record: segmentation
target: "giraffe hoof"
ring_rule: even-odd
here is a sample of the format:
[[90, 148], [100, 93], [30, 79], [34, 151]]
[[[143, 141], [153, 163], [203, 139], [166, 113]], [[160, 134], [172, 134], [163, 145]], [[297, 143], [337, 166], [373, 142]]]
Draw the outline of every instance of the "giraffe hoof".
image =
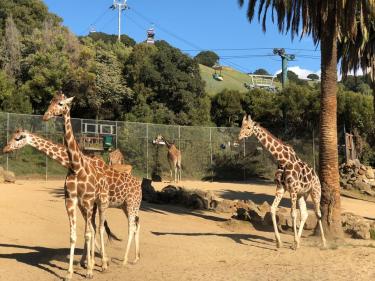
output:
[[280, 240], [280, 243], [278, 240], [276, 243], [276, 247], [278, 248], [282, 248], [283, 244]]
[[90, 273], [86, 273], [86, 279], [93, 279], [93, 273], [92, 272]]
[[133, 265], [135, 265], [139, 260], [138, 256], [137, 258], [133, 259], [135, 260], [130, 263]]
[[298, 242], [294, 242], [292, 246], [293, 251], [294, 250], [297, 250], [299, 247], [299, 243]]

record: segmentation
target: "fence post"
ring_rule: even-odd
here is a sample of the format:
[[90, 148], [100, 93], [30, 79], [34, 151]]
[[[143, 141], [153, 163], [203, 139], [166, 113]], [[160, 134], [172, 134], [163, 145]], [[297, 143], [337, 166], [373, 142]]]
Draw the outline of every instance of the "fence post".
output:
[[115, 138], [116, 150], [118, 147], [118, 121], [115, 121], [115, 126], [116, 130], [115, 135], [116, 133]]
[[[9, 138], [9, 128], [10, 130], [9, 125], [10, 120], [9, 117], [9, 113], [7, 113], [7, 123], [6, 138], [7, 136], [6, 142], [8, 142]], [[9, 153], [7, 153], [6, 156], [6, 169], [8, 172], [9, 168]]]
[[149, 133], [149, 129], [148, 124], [149, 126], [148, 122], [146, 125], [146, 178], [149, 178], [149, 171], [148, 164], [149, 158], [148, 160], [149, 156], [148, 145]]
[[[181, 150], [181, 127], [179, 124], [178, 129], [178, 133], [179, 147], [180, 152]], [[182, 168], [180, 171], [181, 175], [181, 179], [179, 180], [182, 180]]]
[[[245, 160], [246, 154], [246, 139], [244, 139], [243, 142], [243, 156]], [[243, 165], [243, 180], [246, 181], [246, 167], [247, 166]], [[245, 164], [245, 161], [244, 162]]]
[[[46, 153], [45, 158], [45, 166], [46, 164], [45, 173], [45, 181], [48, 181], [48, 157]], [[47, 126], [48, 122], [42, 122], [44, 123], [45, 131], [45, 136], [48, 140], [47, 131], [48, 133]]]
[[210, 168], [211, 172], [211, 181], [213, 181], [213, 154], [212, 139], [212, 129], [210, 126], [209, 130], [209, 134], [210, 148], [210, 162], [211, 170]]

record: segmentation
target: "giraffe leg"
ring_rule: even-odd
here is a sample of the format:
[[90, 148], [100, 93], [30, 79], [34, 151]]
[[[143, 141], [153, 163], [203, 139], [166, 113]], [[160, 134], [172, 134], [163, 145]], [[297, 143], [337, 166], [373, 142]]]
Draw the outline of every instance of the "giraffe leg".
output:
[[305, 198], [306, 197], [302, 196], [298, 199], [298, 203], [300, 211], [300, 225], [298, 230], [298, 234], [296, 248], [299, 248], [300, 244], [300, 240], [302, 235], [304, 225], [307, 219], [308, 215]]
[[89, 210], [86, 210], [85, 223], [85, 237], [87, 261], [87, 267], [86, 278], [93, 278], [93, 266], [94, 268], [92, 253], [91, 249], [92, 247], [92, 235], [93, 231], [92, 230], [93, 228], [91, 224], [91, 219], [90, 215]]
[[175, 181], [177, 184], [178, 180], [177, 167], [175, 164], [174, 171], [174, 175]]
[[135, 258], [133, 262], [133, 264], [137, 263], [137, 262], [140, 258], [139, 242], [140, 226], [139, 216], [137, 214], [135, 217], [136, 228], [135, 233], [135, 250], [136, 254]]
[[322, 217], [320, 207], [320, 194], [321, 193], [317, 194], [313, 191], [311, 194], [311, 198], [312, 198], [314, 205], [314, 210], [317, 217], [320, 230], [321, 238], [323, 247], [326, 248], [326, 241], [324, 233], [321, 219]]
[[282, 244], [280, 236], [278, 230], [276, 218], [276, 214], [278, 207], [279, 204], [283, 196], [285, 191], [283, 186], [278, 186], [276, 190], [276, 194], [273, 202], [271, 208], [272, 219], [274, 230], [276, 241], [277, 248], [283, 247], [282, 246]]
[[[87, 253], [86, 243], [84, 243], [84, 247], [83, 254], [81, 258], [80, 263], [81, 267], [86, 268], [87, 264], [86, 265], [87, 260], [86, 251]], [[91, 222], [94, 229], [96, 233], [96, 224], [95, 220], [97, 209], [97, 204], [95, 203], [93, 208], [93, 212]], [[79, 205], [82, 215], [85, 216], [85, 212]], [[98, 246], [94, 237], [95, 245], [95, 247], [100, 250], [99, 244]]]
[[67, 274], [65, 278], [65, 280], [71, 280], [73, 273], [73, 268], [74, 254], [77, 236], [76, 229], [76, 214], [77, 198], [73, 197], [74, 198], [70, 197], [65, 199], [65, 203], [67, 212], [68, 214], [70, 226], [70, 251], [69, 262], [69, 266]]
[[296, 250], [298, 245], [297, 230], [297, 193], [296, 193], [292, 191], [290, 192], [291, 198], [291, 214], [293, 227], [294, 237], [294, 243], [292, 247], [295, 251]]
[[128, 239], [125, 253], [124, 255], [123, 266], [126, 266], [128, 263], [128, 256], [130, 248], [131, 242], [136, 232], [136, 218], [134, 214], [130, 214], [132, 213], [128, 211], [130, 210], [125, 209], [124, 211], [125, 213], [128, 217]]
[[99, 212], [100, 224], [99, 232], [100, 234], [100, 245], [102, 261], [102, 271], [104, 271], [108, 269], [108, 258], [105, 251], [104, 242], [104, 234], [105, 230], [104, 225], [105, 217], [104, 212], [105, 211], [100, 208]]

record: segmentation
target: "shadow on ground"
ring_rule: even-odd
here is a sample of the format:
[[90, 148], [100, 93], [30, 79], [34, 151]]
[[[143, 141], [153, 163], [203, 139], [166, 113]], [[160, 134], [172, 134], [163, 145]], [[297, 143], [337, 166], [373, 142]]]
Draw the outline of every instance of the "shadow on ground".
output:
[[[69, 248], [59, 248], [55, 249], [36, 246], [29, 246], [13, 244], [0, 244], [0, 251], [5, 248], [9, 248], [20, 249], [23, 253], [16, 253], [0, 254], [0, 259], [12, 259], [25, 264], [36, 267], [45, 271], [63, 280], [63, 277], [58, 275], [53, 269], [56, 269], [66, 271], [68, 268], [63, 268], [53, 263], [53, 261], [63, 261], [64, 263], [68, 262], [67, 256], [70, 250]], [[82, 255], [84, 250], [76, 248], [75, 255]], [[74, 274], [78, 274], [83, 277], [85, 276], [76, 272]], [[23, 252], [26, 250], [31, 250], [28, 252]]]

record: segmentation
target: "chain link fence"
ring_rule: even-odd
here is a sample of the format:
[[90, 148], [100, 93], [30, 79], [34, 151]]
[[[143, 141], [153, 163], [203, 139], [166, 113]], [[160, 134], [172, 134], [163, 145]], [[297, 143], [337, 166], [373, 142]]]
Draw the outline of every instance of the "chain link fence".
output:
[[[133, 173], [138, 176], [150, 178], [154, 175], [159, 175], [164, 180], [170, 180], [169, 165], [167, 159], [167, 147], [153, 144], [153, 140], [160, 134], [175, 144], [182, 154], [182, 179], [203, 180], [213, 180], [244, 181], [260, 177], [272, 179], [277, 165], [268, 152], [264, 150], [254, 137], [247, 138], [245, 141], [237, 142], [239, 128], [213, 127], [196, 127], [99, 120], [77, 119], [72, 118], [72, 124], [75, 136], [85, 153], [100, 155], [106, 160], [108, 152], [105, 141], [106, 137], [112, 143], [112, 148], [119, 148], [125, 156], [125, 162], [133, 166]], [[33, 178], [60, 179], [66, 175], [66, 169], [31, 146], [27, 146], [10, 154], [0, 153], [0, 165], [9, 170], [15, 172], [18, 178]], [[7, 113], [0, 113], [0, 129], [2, 133], [0, 137], [0, 145], [2, 149], [14, 131], [19, 128], [25, 129], [58, 143], [63, 143], [63, 118], [57, 118], [48, 122], [42, 122], [42, 116]], [[313, 133], [302, 138], [288, 138], [287, 143], [293, 146], [299, 156], [313, 167], [317, 164], [318, 142]]]

